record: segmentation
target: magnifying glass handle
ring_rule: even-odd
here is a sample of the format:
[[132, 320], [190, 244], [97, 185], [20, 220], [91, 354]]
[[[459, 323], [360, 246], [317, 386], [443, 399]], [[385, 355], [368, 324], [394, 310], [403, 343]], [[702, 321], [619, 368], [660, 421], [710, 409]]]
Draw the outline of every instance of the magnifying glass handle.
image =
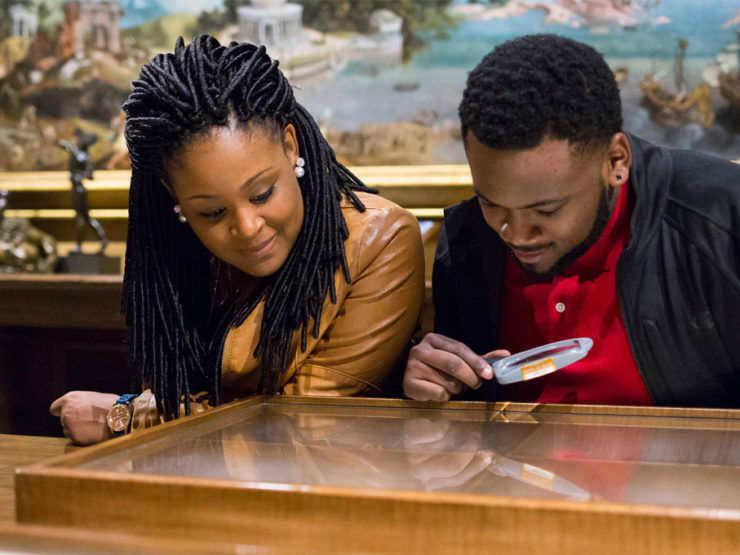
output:
[[489, 356], [491, 357], [486, 357], [483, 359], [493, 367], [494, 363], [506, 357], [500, 356]]

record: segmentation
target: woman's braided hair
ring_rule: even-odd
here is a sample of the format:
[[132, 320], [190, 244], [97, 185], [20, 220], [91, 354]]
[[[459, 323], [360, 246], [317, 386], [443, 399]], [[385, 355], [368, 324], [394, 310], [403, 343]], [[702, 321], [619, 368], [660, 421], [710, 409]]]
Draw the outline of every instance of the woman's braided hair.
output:
[[[260, 392], [273, 393], [280, 388], [280, 379], [290, 358], [292, 334], [301, 328], [301, 349], [305, 350], [310, 321], [314, 337], [318, 336], [322, 308], [327, 292], [335, 303], [334, 273], [341, 267], [346, 281], [351, 280], [343, 244], [349, 233], [339, 205], [343, 194], [361, 212], [365, 207], [353, 191], [372, 192], [337, 160], [313, 118], [294, 98], [292, 87], [263, 47], [245, 43], [220, 44], [215, 38], [203, 35], [187, 46], [179, 38], [173, 53], [159, 54], [143, 67], [124, 108], [126, 115], [126, 138], [132, 166], [127, 244], [122, 305], [132, 345], [132, 363], [141, 373], [141, 382], [152, 388], [167, 419], [178, 416], [182, 397], [189, 413], [189, 393], [209, 391], [215, 404], [219, 404], [221, 351], [229, 329], [242, 323], [262, 299], [265, 305], [256, 353], [262, 370]], [[306, 159], [305, 174], [300, 180], [305, 216], [299, 236], [283, 266], [262, 285], [257, 294], [239, 295], [233, 291], [227, 303], [215, 304], [216, 291], [227, 286], [235, 270], [212, 256], [187, 225], [180, 224], [172, 212], [173, 200], [162, 184], [168, 163], [188, 141], [216, 126], [230, 126], [235, 120], [242, 128], [257, 126], [284, 141], [284, 127], [293, 124], [301, 154]]]

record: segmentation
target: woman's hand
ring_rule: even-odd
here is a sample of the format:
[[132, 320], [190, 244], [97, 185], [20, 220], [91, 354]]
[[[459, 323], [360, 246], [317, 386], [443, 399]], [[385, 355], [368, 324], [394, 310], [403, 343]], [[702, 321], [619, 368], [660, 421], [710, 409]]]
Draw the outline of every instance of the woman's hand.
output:
[[80, 445], [90, 445], [112, 437], [107, 425], [106, 416], [120, 395], [86, 391], [71, 391], [54, 401], [50, 407], [51, 414], [60, 418], [63, 431], [65, 436], [71, 439], [73, 443]]

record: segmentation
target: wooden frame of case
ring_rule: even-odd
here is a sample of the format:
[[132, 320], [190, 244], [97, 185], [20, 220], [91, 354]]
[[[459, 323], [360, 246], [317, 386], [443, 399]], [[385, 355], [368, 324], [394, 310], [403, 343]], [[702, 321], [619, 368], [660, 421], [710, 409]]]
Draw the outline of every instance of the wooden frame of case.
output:
[[23, 523], [90, 528], [150, 536], [268, 546], [292, 549], [308, 548], [331, 552], [379, 552], [490, 553], [503, 548], [506, 552], [529, 553], [737, 553], [740, 543], [740, 510], [621, 504], [603, 501], [584, 502], [482, 495], [246, 482], [242, 481], [127, 473], [80, 469], [80, 465], [108, 456], [144, 449], [149, 441], [167, 439], [173, 442], [186, 437], [194, 426], [216, 429], [237, 422], [259, 404], [317, 405], [352, 408], [355, 415], [378, 406], [403, 412], [409, 408], [455, 409], [462, 419], [467, 411], [490, 411], [491, 417], [516, 418], [544, 414], [563, 422], [576, 422], [581, 414], [605, 423], [617, 416], [632, 416], [630, 426], [637, 426], [653, 417], [667, 417], [661, 426], [740, 430], [740, 411], [730, 410], [561, 405], [493, 404], [458, 402], [432, 404], [401, 400], [345, 398], [314, 398], [281, 396], [253, 398], [221, 406], [205, 413], [161, 425], [133, 435], [71, 453], [16, 471], [17, 519]]

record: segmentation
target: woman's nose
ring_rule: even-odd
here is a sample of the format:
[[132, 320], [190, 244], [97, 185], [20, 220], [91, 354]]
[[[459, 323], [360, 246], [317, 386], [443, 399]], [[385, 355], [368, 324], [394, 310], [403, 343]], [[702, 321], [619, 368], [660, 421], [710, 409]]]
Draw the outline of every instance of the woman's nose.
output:
[[230, 228], [232, 235], [241, 237], [250, 238], [256, 236], [259, 232], [264, 224], [263, 218], [255, 211], [248, 208], [240, 209], [236, 212]]

